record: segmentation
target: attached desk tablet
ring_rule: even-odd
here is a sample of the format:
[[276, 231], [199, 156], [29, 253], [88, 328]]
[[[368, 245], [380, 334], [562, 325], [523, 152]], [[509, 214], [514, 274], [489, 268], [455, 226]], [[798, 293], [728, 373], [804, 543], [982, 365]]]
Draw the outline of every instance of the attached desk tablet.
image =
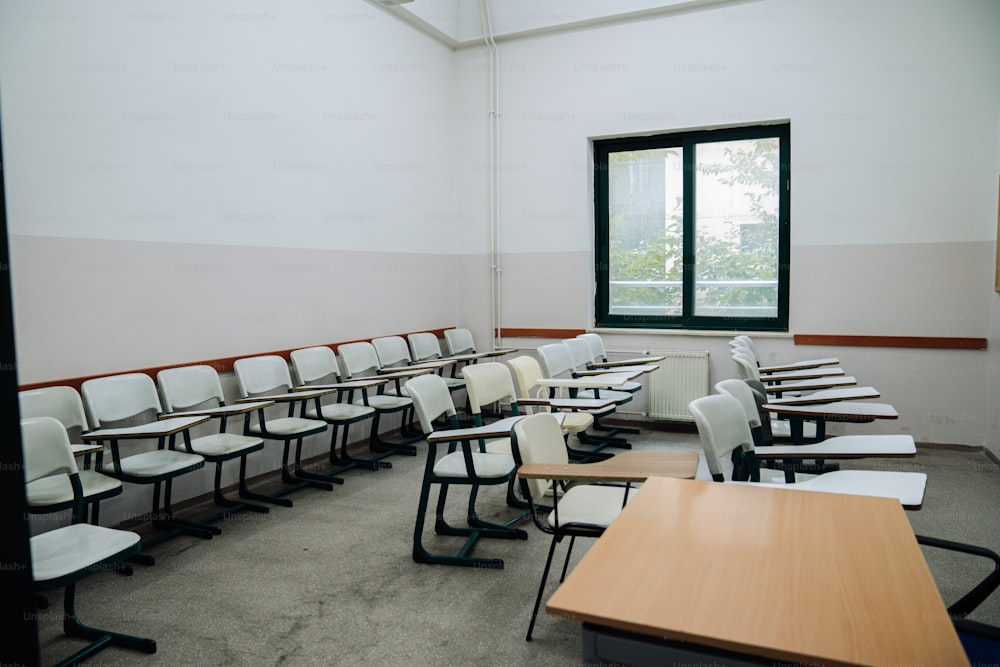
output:
[[808, 391], [821, 390], [840, 387], [852, 386], [857, 384], [856, 378], [852, 376], [838, 376], [834, 377], [824, 377], [775, 385], [765, 385], [766, 392], [770, 394], [775, 394], [780, 397], [784, 393], [796, 391]]
[[838, 358], [821, 358], [819, 359], [807, 360], [764, 366], [757, 368], [762, 375], [787, 371], [800, 370], [825, 366], [835, 366], [840, 363]]
[[767, 375], [761, 374], [761, 381], [766, 383], [771, 382], [792, 382], [800, 380], [839, 376], [847, 375], [843, 369], [838, 367], [832, 367], [828, 368], [811, 368], [779, 372]]
[[845, 400], [856, 400], [880, 397], [880, 392], [872, 387], [844, 387], [820, 390], [804, 395], [769, 399], [769, 403], [775, 405], [802, 405], [835, 402]]
[[795, 405], [767, 403], [763, 406], [763, 410], [781, 415], [789, 420], [792, 442], [799, 444], [806, 443], [803, 434], [803, 422], [808, 419], [816, 422], [816, 441], [825, 439], [825, 425], [827, 421], [856, 422], [868, 422], [878, 419], [898, 419], [898, 413], [892, 405], [884, 403], [874, 403], [863, 401], [838, 401], [830, 403]]
[[622, 452], [608, 459], [591, 463], [549, 464], [536, 463], [526, 464], [519, 468], [518, 475], [526, 479], [537, 479], [589, 482], [641, 482], [651, 477], [670, 477], [684, 479], [693, 479], [696, 475], [699, 458], [698, 452], [686, 450], [670, 450], [656, 451], [645, 450]]
[[584, 622], [582, 664], [618, 662], [634, 665], [707, 664], [754, 665], [780, 663], [838, 665], [965, 665], [969, 664], [907, 518], [897, 499], [801, 492], [668, 478], [649, 478], [546, 604], [548, 613]]
[[538, 386], [570, 389], [596, 389], [620, 386], [631, 380], [633, 376], [628, 373], [604, 373], [597, 375], [591, 375], [572, 378], [542, 378], [537, 381]]
[[[502, 419], [484, 426], [436, 431], [427, 436], [427, 442], [432, 443], [470, 441], [474, 440], [509, 437], [514, 424], [528, 415], [519, 415]], [[564, 416], [560, 413], [552, 413], [561, 425]]]
[[657, 364], [663, 361], [667, 357], [660, 355], [652, 355], [648, 356], [638, 357], [628, 359], [616, 360], [611, 360], [603, 362], [596, 362], [592, 365], [596, 368], [603, 368], [612, 369], [617, 366], [627, 366], [638, 365]]

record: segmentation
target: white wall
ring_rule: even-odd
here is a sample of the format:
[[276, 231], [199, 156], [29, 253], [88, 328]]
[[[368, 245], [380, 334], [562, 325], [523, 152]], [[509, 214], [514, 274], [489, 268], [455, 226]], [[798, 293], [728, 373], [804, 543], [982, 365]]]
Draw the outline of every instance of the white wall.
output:
[[[624, 24], [548, 34], [501, 42], [502, 112], [502, 208], [505, 327], [583, 328], [593, 324], [593, 193], [589, 138], [789, 118], [792, 132], [792, 333], [804, 333], [992, 338], [991, 317], [997, 184], [1000, 53], [1000, 5], [985, 0], [819, 3], [760, 0]], [[899, 423], [876, 426], [903, 430], [924, 441], [982, 445], [995, 410], [986, 400], [988, 353], [867, 348], [793, 348], [790, 339], [768, 338], [762, 346], [769, 357], [838, 356], [861, 383], [876, 386], [902, 413]], [[610, 347], [696, 347], [714, 352], [717, 379], [734, 375], [724, 338], [621, 336]], [[459, 61], [459, 88], [478, 85], [477, 53]], [[480, 180], [466, 173], [464, 190], [476, 190]]]
[[438, 326], [455, 321], [455, 216], [452, 52], [366, 3], [339, 1], [172, 3], [103, 0], [99, 2], [7, 2], [0, 5], [0, 80], [20, 381], [31, 382], [263, 351]]

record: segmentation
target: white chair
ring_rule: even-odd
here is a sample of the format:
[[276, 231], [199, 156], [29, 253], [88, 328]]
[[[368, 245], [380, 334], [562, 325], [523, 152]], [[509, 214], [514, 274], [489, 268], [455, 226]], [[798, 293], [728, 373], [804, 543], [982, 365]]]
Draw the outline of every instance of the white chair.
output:
[[[423, 434], [415, 432], [411, 425], [413, 406], [412, 400], [403, 394], [403, 386], [404, 376], [396, 375], [391, 382], [380, 384], [375, 395], [364, 390], [362, 398], [354, 403], [372, 407], [376, 412], [372, 428], [372, 448], [379, 452], [392, 452], [412, 455], [416, 455], [415, 443], [423, 439]], [[384, 373], [374, 345], [369, 342], [355, 342], [339, 345], [338, 352], [342, 362], [341, 366], [345, 379], [350, 380], [371, 375], [379, 375]], [[402, 439], [391, 441], [382, 437], [379, 427], [383, 416], [400, 414]]]
[[[570, 356], [574, 365], [574, 371], [578, 371], [595, 370], [594, 363], [598, 360], [594, 354], [590, 343], [585, 339], [578, 337], [574, 338], [569, 338], [562, 341], [570, 350]], [[642, 383], [634, 381], [629, 381], [613, 388], [614, 391], [625, 392], [632, 394], [639, 392], [642, 388]], [[595, 369], [607, 372], [615, 372], [614, 369]], [[608, 390], [613, 390], [609, 386]]]
[[35, 590], [41, 592], [63, 588], [63, 630], [68, 635], [91, 640], [88, 645], [62, 661], [59, 665], [74, 665], [110, 646], [116, 646], [149, 654], [156, 653], [156, 644], [154, 640], [96, 628], [84, 625], [78, 617], [75, 605], [77, 582], [94, 573], [115, 565], [138, 553], [141, 548], [140, 536], [134, 532], [107, 528], [88, 523], [83, 518], [85, 500], [78, 470], [64, 426], [52, 416], [22, 419], [21, 427], [24, 455], [24, 474], [26, 483], [30, 485], [53, 476], [63, 477], [74, 492], [73, 523], [30, 537], [31, 569]]
[[[281, 479], [287, 486], [273, 496], [277, 497], [307, 487], [332, 490], [334, 484], [342, 484], [344, 480], [331, 474], [319, 474], [304, 469], [301, 460], [303, 442], [306, 437], [327, 431], [327, 423], [321, 419], [303, 417], [308, 403], [318, 404], [319, 398], [303, 392], [295, 392], [286, 360], [278, 355], [264, 355], [235, 360], [234, 367], [241, 399], [266, 398], [278, 402], [277, 406], [256, 410], [257, 418], [246, 423], [244, 434], [282, 442], [283, 448], [281, 471]], [[289, 456], [292, 442], [295, 442], [295, 458], [290, 470]], [[284, 409], [284, 416], [267, 415], [268, 410], [274, 413]], [[295, 416], [297, 406], [300, 414]]]
[[[504, 568], [503, 559], [468, 556], [480, 538], [527, 539], [526, 531], [485, 521], [476, 514], [475, 507], [479, 486], [510, 484], [515, 476], [514, 460], [510, 453], [487, 452], [477, 438], [456, 436], [454, 440], [428, 440], [427, 456], [418, 504], [413, 537], [412, 560], [422, 563], [444, 564], [496, 569]], [[446, 384], [437, 374], [426, 374], [407, 380], [406, 386], [422, 429], [426, 436], [435, 433], [434, 422], [442, 417], [448, 419], [453, 431], [458, 427], [457, 413]], [[446, 536], [465, 537], [465, 543], [454, 556], [430, 552], [423, 542], [424, 525], [433, 486], [439, 486], [435, 517], [435, 533]], [[468, 527], [458, 527], [447, 523], [444, 518], [448, 491], [451, 485], [470, 486], [467, 514]], [[448, 444], [448, 452], [439, 457], [438, 445]]]
[[760, 356], [753, 339], [746, 335], [738, 335], [728, 342], [731, 348], [746, 350], [752, 358], [761, 375], [766, 375], [770, 373], [798, 369], [818, 368], [825, 366], [834, 366], [840, 363], [838, 358], [823, 358], [802, 360], [778, 365], [766, 366], [761, 363]]
[[[618, 515], [628, 499], [629, 491], [627, 487], [590, 484], [575, 485], [565, 489], [552, 481], [551, 495], [552, 501], [551, 511], [543, 504], [548, 485], [544, 479], [520, 479], [520, 488], [528, 503], [533, 521], [540, 530], [553, 536], [529, 623], [526, 640], [530, 641], [556, 546], [565, 537], [571, 537], [559, 582], [564, 580], [572, 550], [576, 537], [600, 537], [608, 526]], [[543, 413], [526, 417], [514, 424], [512, 435], [512, 452], [518, 467], [531, 463], [569, 464], [561, 427], [552, 415]]]
[[[543, 376], [541, 367], [537, 359], [526, 354], [507, 360], [512, 370], [518, 386], [519, 403], [523, 403], [526, 399], [548, 399], [548, 389], [537, 383]], [[566, 435], [576, 434], [580, 442], [586, 442], [586, 431], [594, 424], [594, 415], [584, 409], [564, 412], [562, 427]], [[593, 448], [589, 450], [580, 450], [570, 447], [567, 441], [567, 451], [571, 459], [581, 461], [594, 461], [609, 458], [611, 454], [599, 451], [606, 445], [602, 442], [592, 443]], [[606, 409], [608, 413], [613, 412], [613, 407]]]
[[793, 484], [760, 481], [760, 470], [754, 450], [753, 439], [744, 409], [736, 398], [722, 393], [694, 399], [688, 406], [695, 420], [708, 466], [714, 480], [720, 482], [726, 481], [722, 461], [735, 450], [740, 450], [741, 461], [733, 470], [743, 478], [729, 482], [753, 484], [774, 488], [783, 488], [795, 490], [840, 493], [895, 498], [907, 509], [919, 509], [922, 504], [927, 475], [922, 473], [869, 471], [833, 471]]
[[[112, 470], [105, 465], [101, 470], [127, 483], [154, 485], [151, 515], [153, 525], [168, 531], [157, 538], [143, 541], [144, 548], [179, 534], [186, 534], [208, 539], [222, 532], [219, 527], [202, 522], [185, 520], [175, 515], [171, 502], [172, 483], [175, 478], [196, 471], [204, 466], [204, 457], [194, 452], [191, 446], [190, 428], [182, 430], [183, 450], [175, 448], [176, 434], [157, 436], [157, 449], [125, 455], [124, 448], [136, 448], [135, 440], [128, 440], [128, 445], [116, 438], [109, 438], [112, 461]], [[86, 380], [81, 386], [81, 393], [89, 423], [95, 430], [154, 423], [163, 410], [153, 379], [144, 373], [128, 373]], [[162, 506], [160, 500], [161, 488], [163, 492]], [[144, 560], [152, 562], [147, 555]]]
[[445, 342], [450, 356], [455, 356], [463, 354], [473, 354], [477, 352], [473, 336], [470, 330], [465, 328], [453, 328], [444, 331]]
[[[444, 359], [439, 339], [435, 334], [429, 332], [409, 333], [407, 339], [413, 361], [417, 363]], [[456, 375], [458, 362], [450, 364], [450, 370], [446, 374], [443, 368], [440, 373], [448, 385], [450, 391], [455, 392], [465, 388], [464, 380]]]
[[[371, 470], [392, 467], [390, 462], [379, 462], [390, 454], [385, 452], [366, 459], [357, 458], [351, 455], [348, 450], [350, 425], [370, 420], [375, 424], [376, 409], [366, 405], [355, 403], [355, 392], [367, 390], [370, 385], [343, 382], [335, 354], [331, 348], [326, 346], [318, 346], [291, 351], [290, 355], [293, 371], [297, 384], [301, 386], [329, 386], [337, 388], [336, 402], [321, 401], [319, 410], [310, 402], [305, 414], [307, 418], [325, 420], [332, 428], [329, 456], [330, 463], [338, 467], [334, 473], [342, 472], [354, 467], [364, 467]], [[336, 449], [337, 433], [343, 428], [339, 456]], [[370, 424], [368, 441], [371, 448], [372, 436]]]
[[[61, 423], [69, 436], [77, 437], [89, 429], [81, 398], [77, 390], [69, 386], [53, 386], [18, 392], [20, 418], [52, 417]], [[73, 490], [65, 477], [56, 475], [37, 480], [26, 486], [28, 513], [45, 513], [58, 511], [72, 507], [75, 501]], [[83, 490], [85, 519], [98, 526], [100, 501], [122, 494], [123, 484], [121, 480], [97, 471], [103, 463], [103, 451], [96, 456], [95, 469], [79, 469], [79, 477]], [[81, 444], [74, 445], [70, 447], [85, 447]]]
[[[564, 342], [542, 345], [537, 348], [537, 356], [545, 377], [549, 378], [572, 377], [575, 366], [570, 349]], [[600, 434], [589, 434], [581, 442], [626, 448], [632, 448], [627, 440], [617, 436], [618, 433], [637, 432], [636, 429], [604, 426], [600, 420], [614, 413], [614, 409], [605, 408], [594, 412], [594, 429], [604, 432]], [[632, 393], [609, 390], [595, 389], [586, 389], [578, 391], [570, 390], [570, 397], [589, 398], [605, 398], [614, 400], [616, 405], [626, 403], [632, 400]], [[549, 395], [555, 395], [554, 389]]]
[[263, 505], [226, 498], [222, 490], [223, 462], [239, 459], [238, 494], [242, 499], [275, 502], [274, 498], [253, 492], [248, 487], [246, 478], [247, 456], [264, 448], [264, 441], [260, 437], [227, 432], [229, 416], [248, 419], [251, 414], [236, 407], [231, 415], [216, 409], [227, 407], [218, 373], [211, 365], [193, 365], [162, 370], [156, 375], [166, 413], [192, 411], [198, 408], [208, 408], [207, 414], [219, 419], [219, 431], [192, 439], [190, 448], [210, 463], [216, 463], [213, 497], [215, 504], [227, 508], [226, 513], [243, 510], [267, 514], [269, 508]]

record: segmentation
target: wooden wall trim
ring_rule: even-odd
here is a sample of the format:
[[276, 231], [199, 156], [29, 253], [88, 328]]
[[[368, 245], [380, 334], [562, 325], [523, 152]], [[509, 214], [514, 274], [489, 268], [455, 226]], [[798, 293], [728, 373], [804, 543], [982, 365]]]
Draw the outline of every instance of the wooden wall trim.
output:
[[[291, 348], [283, 350], [245, 354], [237, 356], [172, 364], [161, 366], [119, 371], [72, 378], [51, 380], [20, 385], [18, 390], [22, 391], [51, 386], [72, 386], [79, 392], [83, 382], [95, 378], [127, 373], [145, 373], [154, 378], [159, 371], [180, 366], [197, 365], [210, 365], [219, 373], [232, 371], [234, 362], [239, 359], [253, 356], [276, 355], [283, 357], [286, 361], [290, 360], [290, 353], [298, 348]], [[371, 342], [371, 338], [346, 341], [324, 344], [336, 351], [339, 346], [353, 342]], [[445, 329], [452, 327], [423, 330], [432, 333], [441, 338]], [[386, 334], [406, 337], [411, 333], [421, 332], [408, 332], [399, 334]]]
[[984, 338], [938, 337], [894, 336], [831, 335], [815, 334], [795, 334], [794, 339], [795, 345], [844, 346], [887, 347], [910, 348], [982, 350], [987, 349], [988, 340]]
[[542, 338], [561, 339], [577, 337], [580, 334], [585, 333], [585, 329], [524, 328], [523, 328], [503, 328], [498, 330], [498, 335], [505, 338]]

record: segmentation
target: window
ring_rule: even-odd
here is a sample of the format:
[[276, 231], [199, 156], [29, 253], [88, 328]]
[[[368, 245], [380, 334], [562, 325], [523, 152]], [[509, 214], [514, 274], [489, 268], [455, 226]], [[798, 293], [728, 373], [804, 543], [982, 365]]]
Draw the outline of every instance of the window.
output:
[[776, 124], [594, 141], [597, 299], [597, 326], [612, 327], [763, 330], [787, 330], [789, 282], [789, 124]]

